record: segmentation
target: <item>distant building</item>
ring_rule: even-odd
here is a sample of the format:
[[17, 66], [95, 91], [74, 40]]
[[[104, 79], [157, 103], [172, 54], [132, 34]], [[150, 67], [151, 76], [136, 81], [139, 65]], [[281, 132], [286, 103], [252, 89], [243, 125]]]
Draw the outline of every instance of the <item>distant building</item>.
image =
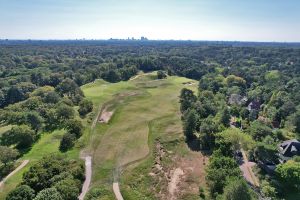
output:
[[299, 157], [300, 153], [300, 142], [298, 140], [294, 139], [290, 140], [285, 141], [278, 145], [279, 149], [279, 153], [280, 161], [282, 162], [286, 162], [286, 161], [291, 159], [293, 156], [298, 155]]
[[143, 41], [147, 41], [148, 39], [147, 38], [142, 36], [140, 40]]

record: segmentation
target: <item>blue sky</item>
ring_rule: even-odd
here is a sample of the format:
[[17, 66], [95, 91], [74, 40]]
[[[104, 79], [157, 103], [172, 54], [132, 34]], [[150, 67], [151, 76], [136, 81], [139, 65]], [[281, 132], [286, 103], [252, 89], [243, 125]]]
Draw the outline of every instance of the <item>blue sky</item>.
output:
[[121, 38], [145, 36], [152, 39], [232, 40], [247, 41], [269, 41], [296, 42], [300, 41], [300, 0], [150, 0], [45, 0], [0, 0], [0, 38], [17, 39], [74, 39], [78, 38], [95, 39]]

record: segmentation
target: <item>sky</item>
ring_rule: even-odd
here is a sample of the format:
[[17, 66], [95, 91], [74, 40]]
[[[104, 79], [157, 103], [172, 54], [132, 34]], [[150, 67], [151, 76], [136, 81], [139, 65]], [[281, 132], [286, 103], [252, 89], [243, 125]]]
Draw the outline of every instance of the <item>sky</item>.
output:
[[150, 39], [201, 40], [242, 41], [265, 41], [288, 42], [300, 42], [300, 0], [0, 0], [0, 39], [100, 39], [138, 37], [144, 36]]

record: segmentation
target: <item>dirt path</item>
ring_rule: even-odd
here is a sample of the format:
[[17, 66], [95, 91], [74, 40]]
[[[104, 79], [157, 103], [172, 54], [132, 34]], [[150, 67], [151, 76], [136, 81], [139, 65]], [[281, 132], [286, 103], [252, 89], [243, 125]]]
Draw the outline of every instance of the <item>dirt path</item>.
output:
[[3, 179], [0, 183], [0, 188], [4, 185], [5, 181], [6, 181], [12, 176], [15, 174], [24, 167], [28, 164], [29, 160], [25, 160], [20, 164], [22, 165], [20, 165], [13, 171]]
[[82, 188], [82, 191], [79, 197], [78, 196], [79, 200], [83, 200], [85, 196], [88, 191], [91, 181], [92, 171], [92, 160], [91, 156], [86, 156], [85, 159], [85, 181]]
[[120, 191], [119, 184], [118, 182], [114, 182], [113, 185], [113, 189], [115, 196], [117, 200], [124, 200], [122, 196]]
[[243, 173], [244, 178], [250, 183], [254, 186], [259, 187], [259, 183], [258, 179], [254, 174], [252, 170], [252, 167], [256, 164], [253, 162], [249, 162], [247, 157], [244, 151], [245, 150], [241, 150], [243, 157], [244, 162], [240, 167], [240, 168]]
[[135, 76], [131, 78], [130, 77], [130, 81], [134, 80], [143, 75], [144, 74], [139, 74]]

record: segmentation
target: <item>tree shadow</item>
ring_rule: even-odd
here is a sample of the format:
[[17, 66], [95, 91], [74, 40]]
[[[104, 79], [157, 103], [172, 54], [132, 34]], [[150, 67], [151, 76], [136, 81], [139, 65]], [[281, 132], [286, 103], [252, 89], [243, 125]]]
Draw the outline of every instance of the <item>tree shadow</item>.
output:
[[22, 148], [17, 146], [16, 148], [19, 152], [20, 153], [20, 157], [21, 157], [25, 154], [29, 152], [32, 148], [32, 146], [26, 148]]
[[200, 144], [199, 140], [195, 139], [191, 139], [193, 140], [187, 140], [186, 142], [190, 150], [199, 152], [201, 149], [200, 148]]

